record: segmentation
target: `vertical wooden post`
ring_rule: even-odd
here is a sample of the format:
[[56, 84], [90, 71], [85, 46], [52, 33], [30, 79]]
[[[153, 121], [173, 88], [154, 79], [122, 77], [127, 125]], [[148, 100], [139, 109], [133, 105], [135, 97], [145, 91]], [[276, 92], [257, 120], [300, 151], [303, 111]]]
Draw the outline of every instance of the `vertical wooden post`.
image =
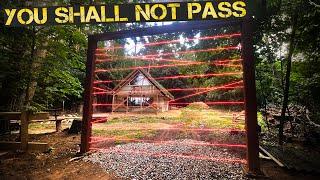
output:
[[111, 107], [112, 109], [111, 113], [115, 112], [114, 111], [115, 98], [115, 94], [113, 93], [112, 99], [112, 103]]
[[256, 96], [255, 73], [255, 63], [254, 59], [253, 36], [253, 19], [251, 17], [245, 18], [242, 23], [242, 48], [243, 70], [244, 87], [245, 115], [246, 132], [247, 154], [247, 175], [257, 175], [261, 173], [260, 169], [259, 154], [258, 130], [257, 117], [257, 103]]
[[140, 97], [142, 97], [142, 100], [140, 106], [140, 113], [142, 113], [143, 106], [142, 105], [144, 101], [145, 97], [143, 95], [143, 89], [141, 85], [140, 90]]
[[127, 95], [126, 104], [126, 113], [128, 113], [129, 107], [128, 108], [129, 104], [129, 99]]
[[58, 116], [57, 111], [59, 110], [55, 109], [54, 112], [55, 121], [56, 127], [56, 132], [60, 132], [61, 131], [62, 119], [58, 120]]
[[92, 105], [93, 99], [92, 95], [93, 91], [94, 71], [95, 71], [95, 51], [97, 47], [97, 41], [90, 36], [88, 36], [88, 48], [87, 52], [86, 73], [86, 79], [85, 84], [84, 101], [83, 112], [81, 138], [81, 144], [80, 151], [81, 153], [85, 153], [89, 151], [90, 147], [91, 127], [91, 122], [93, 111], [93, 109]]
[[62, 119], [58, 119], [54, 122], [56, 122], [56, 132], [61, 132], [62, 123]]
[[142, 106], [144, 99], [144, 97], [142, 97], [142, 100], [140, 106], [140, 113], [142, 113], [142, 108], [143, 110]]
[[28, 127], [30, 116], [30, 112], [28, 111], [22, 111], [21, 114], [21, 119], [20, 117], [21, 123], [20, 131], [21, 143], [21, 150], [25, 152], [28, 150]]

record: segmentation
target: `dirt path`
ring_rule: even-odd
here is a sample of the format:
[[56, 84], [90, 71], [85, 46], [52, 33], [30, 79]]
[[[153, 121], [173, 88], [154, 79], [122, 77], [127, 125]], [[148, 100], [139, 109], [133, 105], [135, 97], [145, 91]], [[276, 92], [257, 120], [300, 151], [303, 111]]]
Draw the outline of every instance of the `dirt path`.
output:
[[[34, 141], [48, 142], [53, 149], [50, 153], [25, 153], [11, 152], [0, 158], [0, 179], [117, 179], [112, 175], [107, 173], [98, 166], [91, 163], [88, 163], [81, 160], [70, 161], [70, 159], [74, 158], [79, 149], [78, 145], [80, 141], [80, 135], [68, 135], [65, 133], [52, 133], [54, 134], [40, 135], [32, 135], [31, 138]], [[15, 137], [9, 137], [13, 139]]]
[[[69, 161], [76, 156], [77, 152], [79, 151], [80, 135], [68, 135], [67, 133], [61, 132], [62, 133], [40, 134], [30, 135], [30, 141], [48, 142], [52, 149], [50, 153], [28, 153], [10, 152], [0, 157], [0, 179], [117, 179], [113, 174], [109, 174], [98, 165], [83, 161], [84, 160], [79, 160]], [[272, 179], [319, 179], [319, 176], [310, 174], [291, 172], [285, 171], [284, 169], [280, 168], [271, 161], [262, 161], [262, 170]], [[178, 132], [161, 131], [159, 135], [159, 140], [175, 138]], [[0, 141], [3, 140], [7, 141], [9, 140], [13, 141], [18, 138], [15, 136], [5, 137], [7, 136], [1, 136]], [[191, 138], [197, 139], [201, 136], [207, 137], [206, 133], [197, 133], [192, 134]], [[166, 125], [171, 127], [173, 126], [180, 127], [172, 124], [168, 124]], [[163, 127], [163, 124], [155, 124], [155, 126], [159, 126]], [[101, 123], [101, 128], [105, 128]], [[204, 139], [210, 142], [210, 137], [209, 139]], [[233, 154], [238, 152], [229, 152]]]

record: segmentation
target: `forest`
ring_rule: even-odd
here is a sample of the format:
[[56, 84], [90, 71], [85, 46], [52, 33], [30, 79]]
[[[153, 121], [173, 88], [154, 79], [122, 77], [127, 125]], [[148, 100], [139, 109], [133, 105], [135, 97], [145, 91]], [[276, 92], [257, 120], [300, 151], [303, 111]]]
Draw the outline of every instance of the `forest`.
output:
[[[258, 106], [258, 123], [261, 128], [260, 141], [266, 144], [274, 144], [281, 145], [292, 143], [314, 147], [320, 147], [320, 64], [320, 37], [319, 28], [320, 4], [313, 0], [261, 0], [257, 2], [258, 15], [254, 19], [254, 38], [256, 83]], [[167, 33], [158, 35], [112, 40], [99, 43], [97, 51], [101, 53], [109, 52], [109, 56], [97, 55], [97, 60], [102, 62], [109, 58], [113, 59], [107, 63], [97, 63], [95, 79], [98, 82], [96, 88], [107, 89], [113, 89], [118, 85], [116, 82], [126, 77], [136, 67], [142, 67], [170, 91], [175, 98], [174, 103], [182, 105], [191, 102], [205, 101], [210, 102], [231, 100], [237, 102], [243, 100], [243, 91], [237, 87], [242, 85], [241, 50], [240, 27], [226, 27], [201, 31]], [[12, 27], [7, 27], [0, 20], [0, 111], [24, 111], [29, 110], [35, 112], [58, 108], [62, 108], [70, 113], [77, 111], [83, 103], [87, 56], [88, 34], [93, 34], [172, 24], [178, 25], [185, 22], [153, 23], [126, 23], [79, 25]], [[63, 0], [53, 1], [28, 1], [12, 0], [9, 5], [6, 1], [0, 1], [0, 6], [10, 6], [14, 7], [25, 6], [46, 6], [98, 3], [127, 3], [127, 1], [98, 0], [94, 1]], [[226, 91], [214, 91], [206, 93], [202, 93], [197, 96], [184, 99], [189, 94], [173, 90], [179, 88], [211, 87], [228, 84], [235, 83]], [[203, 78], [173, 78], [163, 81], [160, 77], [169, 77], [182, 75], [207, 74], [221, 74], [233, 72], [230, 76], [215, 76]], [[167, 64], [160, 61], [158, 56], [152, 56], [156, 53], [169, 54], [166, 61], [172, 63], [171, 58], [182, 60], [177, 64]], [[163, 42], [177, 39], [177, 43], [169, 43], [159, 46], [142, 46], [154, 42]], [[181, 52], [194, 51], [198, 49], [209, 49], [215, 47], [219, 50], [199, 53], [174, 53]], [[202, 41], [196, 40], [210, 36], [218, 36], [212, 41]], [[230, 110], [242, 111], [241, 106], [233, 106]], [[151, 58], [142, 60], [135, 58], [144, 55]], [[95, 111], [103, 111], [109, 108], [99, 107]], [[109, 103], [97, 98], [98, 103]], [[212, 59], [216, 60], [216, 64], [209, 64]], [[219, 106], [223, 111], [230, 108]], [[107, 47], [121, 47], [115, 50]], [[187, 66], [183, 60], [189, 60]], [[108, 79], [110, 83], [102, 83]], [[232, 48], [226, 50], [222, 48]]]
[[[280, 123], [279, 132], [274, 132], [282, 134], [283, 127], [289, 123], [291, 127], [289, 136], [301, 135], [301, 131], [312, 131], [314, 127], [319, 127], [320, 87], [319, 69], [317, 64], [319, 60], [319, 22], [317, 18], [319, 14], [319, 5], [311, 1], [297, 1], [273, 0], [262, 4], [265, 15], [256, 22], [255, 35], [256, 78], [258, 103], [260, 112], [264, 115], [264, 122], [268, 118], [267, 114], [278, 113], [283, 117], [279, 119]], [[1, 25], [1, 82], [0, 86], [1, 102], [0, 106], [2, 111], [18, 111], [25, 107], [37, 111], [50, 108], [61, 107], [63, 100], [69, 109], [77, 105], [82, 101], [85, 70], [87, 35], [100, 32], [108, 32], [151, 26], [147, 23], [142, 24], [128, 24], [65, 26], [43, 27], [6, 27]], [[16, 1], [12, 6], [35, 5], [51, 5], [64, 3], [59, 1], [53, 2], [35, 1], [25, 2]], [[284, 114], [296, 117], [294, 122], [284, 122]], [[207, 67], [199, 66], [199, 69], [193, 69], [193, 71], [204, 72]], [[229, 57], [216, 53], [215, 58]], [[183, 84], [184, 82], [171, 81], [172, 84]], [[182, 68], [181, 71], [192, 71], [187, 68]], [[159, 37], [154, 38], [164, 39], [173, 37]], [[70, 4], [79, 2], [70, 0]], [[227, 42], [215, 42], [221, 45]], [[184, 34], [177, 34], [176, 38]], [[222, 33], [216, 30], [215, 34]], [[208, 47], [213, 44], [204, 44]], [[207, 96], [214, 96], [212, 93]], [[193, 46], [187, 44], [184, 46]], [[201, 59], [206, 57], [197, 57]]]

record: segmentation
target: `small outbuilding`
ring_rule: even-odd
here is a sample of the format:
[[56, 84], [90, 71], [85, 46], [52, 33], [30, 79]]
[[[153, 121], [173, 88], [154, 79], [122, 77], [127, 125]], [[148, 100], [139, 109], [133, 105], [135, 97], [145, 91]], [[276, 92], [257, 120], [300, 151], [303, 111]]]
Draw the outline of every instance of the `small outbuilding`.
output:
[[174, 96], [158, 82], [152, 77], [149, 73], [142, 69], [138, 69], [132, 72], [115, 87], [113, 91], [112, 104], [112, 112], [163, 112], [169, 110], [169, 101], [174, 99]]

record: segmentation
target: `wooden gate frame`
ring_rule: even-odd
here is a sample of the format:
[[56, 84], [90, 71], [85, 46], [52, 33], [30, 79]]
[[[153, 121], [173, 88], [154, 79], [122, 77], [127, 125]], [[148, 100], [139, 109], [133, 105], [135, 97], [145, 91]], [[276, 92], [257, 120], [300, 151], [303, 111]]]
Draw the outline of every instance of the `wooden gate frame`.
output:
[[93, 100], [92, 93], [93, 95], [93, 88], [95, 65], [95, 51], [97, 47], [97, 42], [102, 41], [126, 38], [139, 36], [154, 35], [168, 33], [189, 31], [194, 30], [209, 29], [227, 26], [241, 25], [241, 35], [243, 67], [244, 92], [245, 114], [246, 139], [247, 149], [246, 156], [247, 162], [246, 173], [250, 175], [256, 175], [260, 174], [259, 147], [258, 137], [257, 110], [256, 90], [255, 81], [255, 68], [253, 42], [253, 20], [250, 16], [240, 20], [224, 21], [214, 21], [192, 22], [162, 26], [121, 31], [90, 35], [88, 37], [88, 44], [86, 68], [86, 76], [84, 96], [81, 142], [80, 153], [87, 153], [90, 149], [90, 140], [92, 129], [90, 122], [92, 118], [93, 110], [92, 104]]

